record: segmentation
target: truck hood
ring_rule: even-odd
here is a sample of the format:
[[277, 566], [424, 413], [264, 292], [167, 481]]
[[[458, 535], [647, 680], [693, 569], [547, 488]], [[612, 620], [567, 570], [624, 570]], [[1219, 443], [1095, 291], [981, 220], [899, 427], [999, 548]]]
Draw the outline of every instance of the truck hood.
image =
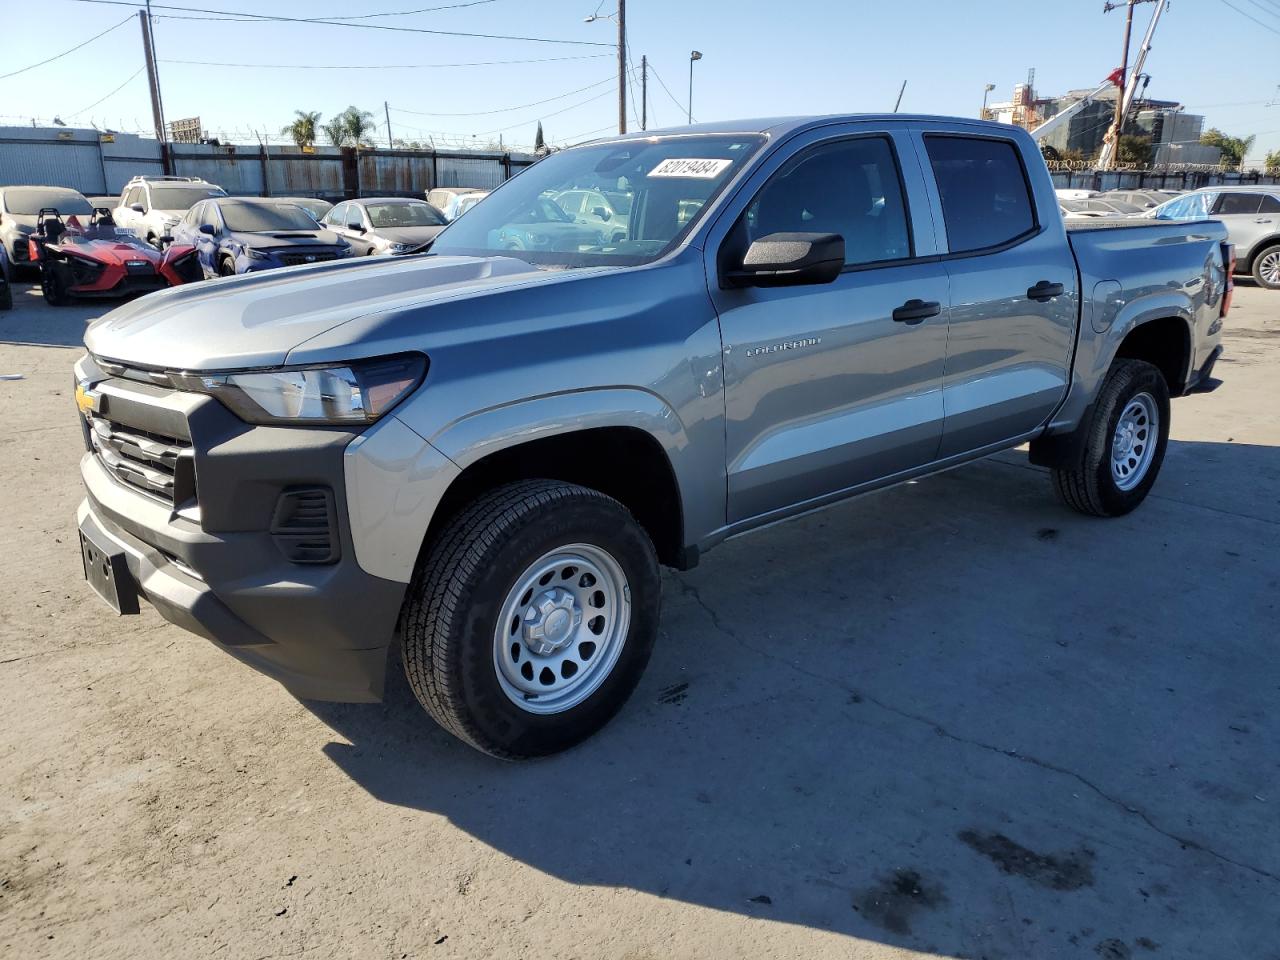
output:
[[281, 365], [293, 348], [322, 333], [369, 314], [478, 295], [519, 285], [546, 274], [522, 261], [503, 257], [413, 257], [401, 259], [365, 258], [289, 268], [180, 286], [142, 297], [111, 312], [88, 325], [84, 345], [95, 356], [141, 367], [198, 371]]

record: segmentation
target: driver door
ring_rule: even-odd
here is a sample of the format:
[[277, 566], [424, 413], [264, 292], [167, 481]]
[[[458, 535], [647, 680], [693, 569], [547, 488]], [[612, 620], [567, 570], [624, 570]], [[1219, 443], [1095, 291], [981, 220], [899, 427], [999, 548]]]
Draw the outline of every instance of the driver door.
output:
[[732, 523], [813, 504], [827, 497], [928, 464], [937, 456], [943, 425], [942, 381], [947, 343], [949, 289], [946, 269], [939, 261], [921, 171], [906, 130], [876, 130], [852, 124], [809, 133], [810, 144], [767, 166], [720, 248], [719, 270], [740, 261], [750, 241], [776, 232], [839, 233], [846, 241], [846, 266], [834, 282], [822, 285], [712, 290], [722, 329], [726, 413], [728, 521]]

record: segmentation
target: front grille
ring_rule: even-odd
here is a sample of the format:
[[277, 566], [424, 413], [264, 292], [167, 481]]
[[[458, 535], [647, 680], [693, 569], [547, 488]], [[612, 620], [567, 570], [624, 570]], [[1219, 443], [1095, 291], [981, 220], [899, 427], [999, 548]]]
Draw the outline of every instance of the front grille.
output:
[[195, 498], [196, 492], [192, 446], [186, 440], [162, 435], [127, 426], [102, 416], [92, 415], [88, 421], [89, 440], [93, 450], [110, 473], [119, 481], [177, 508]]
[[280, 254], [279, 258], [282, 264], [289, 266], [333, 260], [337, 258], [337, 254], [333, 252], [318, 252], [314, 253], [288, 253]]
[[155, 270], [153, 266], [149, 261], [143, 260], [125, 261], [127, 275], [134, 276], [155, 276]]

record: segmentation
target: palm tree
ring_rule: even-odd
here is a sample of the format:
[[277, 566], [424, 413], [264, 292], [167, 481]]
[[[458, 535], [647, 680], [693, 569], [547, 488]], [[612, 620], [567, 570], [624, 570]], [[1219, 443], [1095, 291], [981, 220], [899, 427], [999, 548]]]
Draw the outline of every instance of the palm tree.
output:
[[1264, 160], [1264, 168], [1270, 174], [1280, 173], [1280, 149], [1269, 151]]
[[368, 111], [360, 110], [354, 106], [349, 106], [338, 118], [342, 123], [346, 136], [345, 140], [355, 147], [368, 146], [372, 143], [372, 135], [376, 130], [376, 125], [373, 114]]
[[290, 137], [300, 149], [314, 145], [321, 116], [321, 112], [295, 110], [296, 118], [289, 124], [282, 128], [281, 133]]
[[321, 129], [329, 140], [332, 145], [337, 146], [343, 146], [347, 139], [347, 131], [341, 115], [322, 125]]
[[1252, 135], [1246, 138], [1240, 138], [1227, 135], [1217, 128], [1211, 128], [1202, 135], [1200, 143], [1216, 147], [1221, 151], [1223, 163], [1230, 166], [1240, 166], [1249, 150], [1253, 147], [1257, 136]]

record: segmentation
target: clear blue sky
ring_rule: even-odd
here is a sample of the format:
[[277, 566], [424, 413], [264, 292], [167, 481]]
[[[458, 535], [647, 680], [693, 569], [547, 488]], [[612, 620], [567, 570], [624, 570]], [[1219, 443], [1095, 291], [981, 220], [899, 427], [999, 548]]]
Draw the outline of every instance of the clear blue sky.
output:
[[[539, 118], [551, 143], [609, 131], [616, 122], [614, 24], [582, 22], [590, 13], [613, 14], [617, 0], [484, 0], [461, 8], [358, 20], [367, 24], [551, 38], [605, 44], [593, 47], [276, 22], [224, 22], [166, 17], [157, 21], [156, 38], [167, 118], [200, 115], [206, 128], [244, 143], [255, 129], [277, 136], [295, 109], [319, 110], [327, 118], [350, 104], [375, 112], [384, 137], [382, 101], [389, 101], [394, 135], [446, 144], [503, 137], [507, 144], [530, 144]], [[901, 82], [908, 79], [903, 111], [975, 115], [986, 81], [998, 85], [991, 99], [1005, 99], [1034, 66], [1038, 92], [1051, 95], [1098, 84], [1119, 61], [1123, 11], [1102, 14], [1102, 0], [920, 0], [891, 3], [846, 0], [628, 0], [631, 59], [646, 54], [671, 94], [650, 78], [650, 128], [683, 122], [691, 48], [705, 55], [695, 67], [694, 114], [697, 119], [891, 109]], [[1148, 65], [1150, 97], [1180, 101], [1232, 135], [1258, 135], [1251, 161], [1280, 146], [1280, 96], [1280, 0], [1178, 0], [1164, 15]], [[31, 117], [133, 130], [150, 129], [149, 99], [142, 64], [139, 28], [132, 21], [69, 56], [0, 82], [0, 124], [29, 123]], [[0, 0], [5, 59], [0, 74], [52, 56], [128, 17], [130, 7], [65, 0]], [[297, 17], [345, 17], [462, 4], [468, 0], [161, 0], [174, 5]], [[593, 56], [589, 59], [428, 69], [279, 69], [182, 64], [175, 60], [361, 67], [376, 64], [444, 64]], [[1140, 36], [1153, 6], [1137, 6], [1135, 36]]]

